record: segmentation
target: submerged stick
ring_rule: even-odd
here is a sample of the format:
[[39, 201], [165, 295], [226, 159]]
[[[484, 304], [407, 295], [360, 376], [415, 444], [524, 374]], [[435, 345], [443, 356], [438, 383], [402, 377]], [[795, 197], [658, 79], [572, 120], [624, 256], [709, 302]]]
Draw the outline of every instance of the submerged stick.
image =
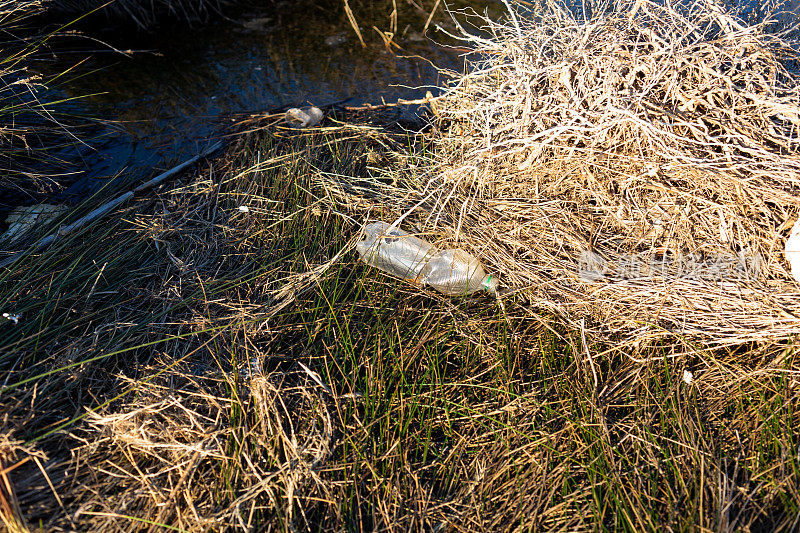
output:
[[[206, 157], [222, 147], [223, 143], [219, 140], [199, 154], [168, 170], [133, 189], [111, 200], [74, 222], [61, 228], [55, 233], [43, 238], [34, 245], [35, 250], [39, 250], [51, 244], [56, 240], [92, 223], [105, 215], [116, 207], [131, 199], [136, 194], [155, 186], [189, 166], [195, 163], [202, 158]], [[26, 251], [21, 251], [0, 261], [0, 268], [8, 267], [24, 255]]]
[[392, 103], [372, 104], [366, 104], [359, 106], [343, 106], [344, 109], [348, 111], [376, 110], [407, 105], [418, 105], [431, 104], [442, 98], [441, 96], [433, 97], [429, 91], [425, 98], [412, 100], [398, 99], [397, 102]]

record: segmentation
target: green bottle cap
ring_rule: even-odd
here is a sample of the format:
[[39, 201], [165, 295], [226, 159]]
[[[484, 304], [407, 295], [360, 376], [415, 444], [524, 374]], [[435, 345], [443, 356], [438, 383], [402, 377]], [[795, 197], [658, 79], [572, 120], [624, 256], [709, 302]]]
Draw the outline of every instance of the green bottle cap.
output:
[[491, 275], [487, 275], [482, 281], [482, 287], [489, 293], [496, 296], [497, 292], [498, 280]]

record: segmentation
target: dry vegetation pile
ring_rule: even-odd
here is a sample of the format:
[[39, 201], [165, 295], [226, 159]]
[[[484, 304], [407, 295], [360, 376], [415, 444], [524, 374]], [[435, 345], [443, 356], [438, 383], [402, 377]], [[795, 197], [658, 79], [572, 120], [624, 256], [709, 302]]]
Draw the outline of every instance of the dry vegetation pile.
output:
[[[800, 206], [800, 112], [796, 44], [770, 31], [767, 23], [746, 24], [710, 0], [668, 3], [640, 0], [586, 4], [571, 11], [558, 2], [546, 2], [530, 14], [511, 15], [504, 24], [481, 19], [483, 36], [461, 35], [472, 48], [473, 68], [438, 102], [437, 115], [448, 130], [438, 141], [437, 164], [414, 196], [421, 204], [414, 215], [420, 230], [449, 237], [484, 259], [509, 287], [524, 294], [534, 307], [563, 317], [577, 327], [587, 317], [586, 332], [630, 346], [660, 337], [692, 338], [708, 345], [734, 345], [746, 342], [787, 340], [800, 333], [800, 293], [783, 256], [783, 245]], [[408, 199], [411, 188], [396, 195]]]

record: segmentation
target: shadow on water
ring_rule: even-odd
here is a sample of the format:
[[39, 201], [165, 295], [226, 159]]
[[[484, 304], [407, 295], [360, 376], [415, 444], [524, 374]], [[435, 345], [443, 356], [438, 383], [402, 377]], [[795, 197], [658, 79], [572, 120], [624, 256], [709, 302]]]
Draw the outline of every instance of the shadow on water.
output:
[[[91, 35], [103, 44], [87, 39], [79, 46], [71, 39], [38, 67], [54, 74], [71, 68], [70, 81], [57, 88], [58, 98], [88, 95], [68, 105], [70, 113], [101, 118], [113, 122], [64, 157], [79, 161], [81, 170], [77, 179], [49, 202], [76, 202], [112, 180], [138, 181], [194, 155], [238, 116], [309, 103], [320, 106], [345, 102], [351, 105], [423, 97], [426, 90], [444, 82], [434, 65], [457, 71], [464, 69], [460, 50], [436, 45], [448, 39], [436, 26], [451, 24], [441, 7], [424, 35], [427, 13], [406, 0], [398, 1], [396, 32], [390, 52], [378, 32], [392, 30], [392, 1], [375, 2], [355, 13], [367, 46], [362, 46], [346, 17], [342, 2], [294, 2], [262, 5], [260, 9], [241, 9], [200, 26], [174, 22], [149, 32], [121, 33], [118, 28], [92, 29]], [[493, 2], [469, 2], [479, 12]]]

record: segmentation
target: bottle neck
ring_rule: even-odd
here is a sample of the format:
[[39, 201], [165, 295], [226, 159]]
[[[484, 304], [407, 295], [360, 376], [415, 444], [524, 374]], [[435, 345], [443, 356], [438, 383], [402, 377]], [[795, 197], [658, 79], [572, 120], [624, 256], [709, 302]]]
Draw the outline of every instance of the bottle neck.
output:
[[481, 283], [481, 287], [487, 292], [493, 295], [496, 295], [497, 283], [497, 279], [490, 275], [486, 275], [483, 279]]

